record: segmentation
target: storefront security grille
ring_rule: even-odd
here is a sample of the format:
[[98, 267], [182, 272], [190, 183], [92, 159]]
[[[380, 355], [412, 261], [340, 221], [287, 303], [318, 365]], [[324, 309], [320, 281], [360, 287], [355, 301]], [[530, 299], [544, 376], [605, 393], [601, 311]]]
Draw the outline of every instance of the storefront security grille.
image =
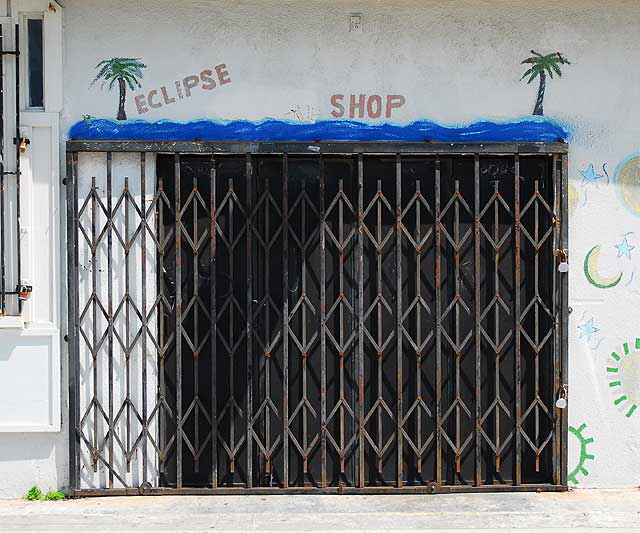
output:
[[566, 486], [566, 411], [554, 406], [566, 386], [566, 277], [556, 267], [565, 258], [566, 144], [455, 145], [374, 143], [290, 144], [69, 142], [67, 172], [71, 380], [71, 473], [77, 494], [317, 491], [348, 492], [562, 489]]

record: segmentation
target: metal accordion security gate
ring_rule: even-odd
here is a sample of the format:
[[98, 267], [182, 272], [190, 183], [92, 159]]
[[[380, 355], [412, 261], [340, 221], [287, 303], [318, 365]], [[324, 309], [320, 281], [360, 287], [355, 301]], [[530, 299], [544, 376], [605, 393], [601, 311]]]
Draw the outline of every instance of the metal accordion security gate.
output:
[[567, 260], [567, 147], [564, 143], [476, 144], [406, 143], [67, 142], [67, 216], [69, 280], [70, 416], [71, 484], [77, 495], [260, 492], [443, 492], [489, 490], [563, 490], [566, 486], [567, 412], [554, 404], [567, 393], [567, 279], [557, 266]]

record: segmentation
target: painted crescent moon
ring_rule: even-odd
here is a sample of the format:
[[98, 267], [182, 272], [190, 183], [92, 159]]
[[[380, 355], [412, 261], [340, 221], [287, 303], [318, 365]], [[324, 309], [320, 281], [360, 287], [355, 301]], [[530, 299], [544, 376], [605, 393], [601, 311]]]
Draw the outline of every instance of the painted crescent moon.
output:
[[600, 275], [598, 271], [598, 261], [601, 249], [601, 245], [599, 243], [589, 250], [584, 259], [584, 273], [588, 282], [598, 288], [611, 288], [617, 285], [622, 280], [623, 273], [609, 278], [605, 278]]

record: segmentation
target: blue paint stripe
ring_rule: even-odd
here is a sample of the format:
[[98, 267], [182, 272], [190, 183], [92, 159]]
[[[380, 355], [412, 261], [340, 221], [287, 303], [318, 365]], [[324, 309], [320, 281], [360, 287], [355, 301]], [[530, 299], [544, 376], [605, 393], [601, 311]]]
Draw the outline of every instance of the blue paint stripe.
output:
[[321, 121], [313, 123], [299, 123], [270, 119], [257, 122], [197, 120], [183, 123], [165, 120], [152, 122], [139, 120], [117, 121], [105, 119], [91, 119], [78, 122], [71, 127], [68, 135], [70, 139], [95, 140], [132, 140], [241, 141], [356, 141], [439, 142], [554, 142], [567, 140], [570, 134], [565, 127], [552, 119], [531, 117], [507, 122], [493, 122], [485, 121], [459, 126], [444, 126], [428, 120], [422, 120], [403, 125], [395, 124], [370, 124], [347, 120]]

